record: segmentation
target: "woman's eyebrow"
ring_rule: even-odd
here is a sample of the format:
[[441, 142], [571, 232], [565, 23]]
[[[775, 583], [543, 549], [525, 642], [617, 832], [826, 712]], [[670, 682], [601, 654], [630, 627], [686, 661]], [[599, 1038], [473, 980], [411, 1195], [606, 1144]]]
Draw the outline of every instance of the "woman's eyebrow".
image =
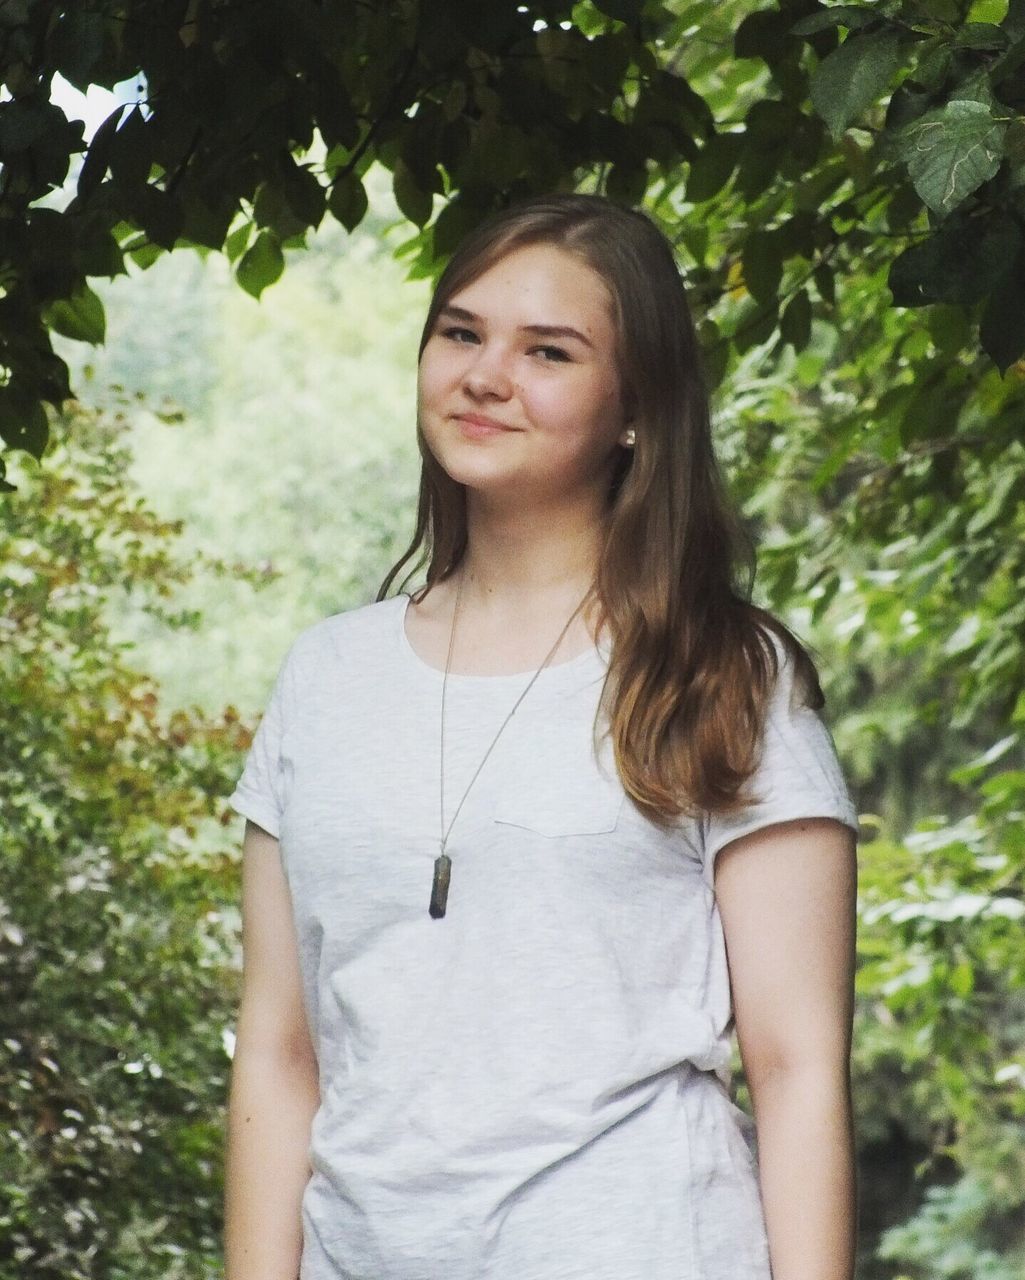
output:
[[577, 340], [589, 347], [593, 348], [593, 344], [583, 333], [569, 326], [536, 325], [521, 326], [522, 330], [544, 337], [569, 337]]
[[481, 324], [479, 316], [469, 310], [451, 304], [447, 304], [439, 310], [438, 315], [460, 320], [471, 323]]
[[[543, 337], [566, 337], [573, 338], [593, 349], [593, 343], [581, 332], [570, 326], [532, 324], [520, 326], [521, 330]], [[478, 315], [464, 308], [447, 303], [439, 312], [439, 315], [478, 325], [484, 323]]]

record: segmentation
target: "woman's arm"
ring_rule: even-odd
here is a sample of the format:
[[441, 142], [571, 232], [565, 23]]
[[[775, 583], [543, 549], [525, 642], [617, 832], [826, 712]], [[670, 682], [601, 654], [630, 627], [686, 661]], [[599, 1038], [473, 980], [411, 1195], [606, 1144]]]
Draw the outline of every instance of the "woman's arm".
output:
[[762, 1197], [774, 1280], [851, 1280], [854, 1273], [857, 1194], [849, 1074], [855, 954], [856, 855], [853, 831], [835, 819], [817, 817], [774, 824], [731, 842], [722, 849], [716, 861], [715, 889], [726, 940], [738, 1041], [755, 1112]]
[[311, 1121], [319, 1103], [317, 1063], [306, 1023], [290, 899], [276, 839], [248, 820], [242, 854], [243, 990], [237, 1028], [229, 1095], [225, 1212], [225, 1280], [297, 1280], [301, 1250], [301, 1199], [309, 1177], [308, 1150]]

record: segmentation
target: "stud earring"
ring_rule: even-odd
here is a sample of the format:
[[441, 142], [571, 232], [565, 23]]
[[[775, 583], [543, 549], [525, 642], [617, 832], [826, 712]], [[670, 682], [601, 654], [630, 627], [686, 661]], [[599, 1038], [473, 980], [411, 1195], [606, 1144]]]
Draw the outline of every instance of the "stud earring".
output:
[[636, 438], [636, 434], [634, 428], [630, 428], [626, 430], [623, 442], [624, 447], [631, 448], [635, 446]]

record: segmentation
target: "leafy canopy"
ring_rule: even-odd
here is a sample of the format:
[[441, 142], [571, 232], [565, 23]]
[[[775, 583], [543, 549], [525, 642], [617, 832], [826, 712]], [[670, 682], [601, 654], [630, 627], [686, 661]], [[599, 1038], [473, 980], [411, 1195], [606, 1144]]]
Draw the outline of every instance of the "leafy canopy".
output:
[[[432, 274], [468, 228], [495, 207], [528, 193], [587, 184], [629, 203], [659, 188], [697, 259], [706, 204], [738, 209], [740, 274], [727, 282], [757, 302], [740, 335], [728, 331], [713, 363], [722, 374], [731, 355], [776, 333], [799, 349], [872, 210], [885, 212], [870, 232], [901, 308], [945, 302], [964, 309], [971, 325], [965, 348], [980, 345], [1002, 373], [1025, 352], [1025, 310], [1016, 304], [1025, 275], [1025, 81], [1025, 0], [907, 0], [832, 6], [793, 0], [769, 7], [674, 0], [493, 0], [336, 0], [254, 5], [247, 0], [9, 1], [0, 8], [0, 67], [11, 98], [0, 105], [0, 438], [40, 459], [48, 436], [44, 402], [60, 406], [70, 394], [67, 366], [52, 350], [52, 332], [94, 344], [104, 341], [104, 310], [90, 283], [184, 246], [227, 253], [242, 286], [257, 297], [282, 274], [288, 247], [299, 247], [326, 216], [354, 229], [367, 212], [364, 174], [375, 161], [389, 169], [399, 209], [420, 231], [411, 247], [414, 273]], [[117, 107], [86, 144], [82, 121], [70, 120], [50, 97], [56, 74], [80, 89], [138, 82], [138, 101]], [[809, 260], [817, 298], [803, 288], [779, 307], [777, 289], [788, 260]], [[694, 269], [695, 298], [714, 299], [722, 262]], [[751, 78], [749, 59], [769, 73]], [[765, 224], [766, 203], [780, 216]]]

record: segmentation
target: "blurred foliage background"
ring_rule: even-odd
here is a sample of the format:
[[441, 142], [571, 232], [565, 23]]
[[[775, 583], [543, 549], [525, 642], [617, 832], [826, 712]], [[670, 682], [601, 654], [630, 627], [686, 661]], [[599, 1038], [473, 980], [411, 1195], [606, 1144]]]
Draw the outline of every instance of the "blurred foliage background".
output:
[[[75, 161], [66, 189], [30, 58], [52, 58], [79, 88], [115, 82], [134, 57], [141, 68], [153, 6], [136, 4], [132, 40], [103, 44], [113, 9], [23, 3], [4, 8], [7, 100], [0, 102], [0, 254], [7, 262], [0, 313], [6, 380], [0, 405], [11, 491], [0, 504], [0, 955], [5, 979], [0, 1060], [0, 1279], [202, 1280], [219, 1272], [222, 1115], [238, 986], [240, 820], [224, 807], [283, 650], [305, 624], [368, 600], [411, 532], [417, 473], [413, 428], [414, 357], [431, 274], [462, 226], [534, 184], [602, 190], [644, 202], [677, 247], [712, 375], [718, 448], [761, 552], [755, 593], [816, 647], [827, 712], [861, 815], [858, 1001], [853, 1067], [862, 1201], [859, 1280], [1011, 1280], [1025, 1269], [1025, 393], [1022, 234], [1025, 223], [1025, 3], [593, 3], [450, 7], [461, 36], [422, 51], [411, 5], [359, 6], [353, 36], [384, 59], [364, 86], [360, 59], [339, 59], [361, 134], [304, 152], [293, 136], [247, 160], [248, 195], [230, 187], [231, 217], [211, 233], [178, 170], [138, 161], [150, 116], [105, 136], [110, 172]], [[52, 232], [57, 214], [69, 221], [43, 281], [69, 292], [37, 309], [77, 397], [32, 416], [30, 379], [47, 370], [17, 297], [45, 257], [32, 222]], [[234, 36], [240, 82], [250, 84], [259, 23]], [[332, 184], [324, 202], [282, 162], [282, 147]], [[180, 23], [233, 12], [221, 6], [178, 5]], [[439, 111], [409, 126], [405, 90]], [[563, 114], [542, 130], [526, 89]], [[182, 51], [154, 46], [152, 79]], [[267, 88], [268, 136], [281, 126], [280, 103]], [[168, 208], [180, 197], [187, 223], [168, 233]], [[290, 4], [297, 31], [321, 10]], [[267, 87], [295, 72], [264, 61]], [[104, 217], [118, 254], [99, 252]]]

